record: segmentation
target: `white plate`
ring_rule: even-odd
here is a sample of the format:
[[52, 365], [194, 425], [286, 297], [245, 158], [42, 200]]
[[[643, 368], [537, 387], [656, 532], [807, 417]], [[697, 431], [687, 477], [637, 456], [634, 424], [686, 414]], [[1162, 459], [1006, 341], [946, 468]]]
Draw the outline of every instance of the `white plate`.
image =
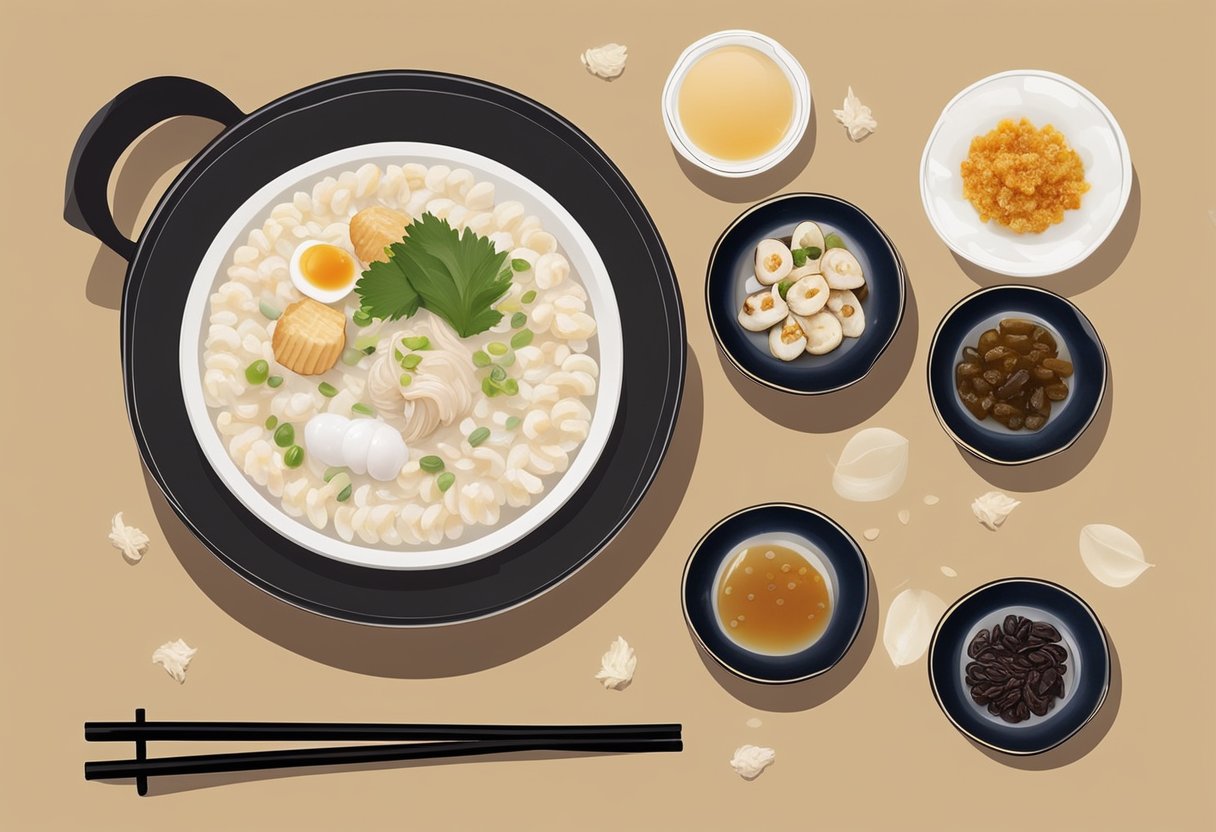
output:
[[[387, 142], [351, 147], [322, 156], [283, 174], [254, 193], [229, 219], [206, 252], [195, 275], [186, 304], [179, 351], [184, 398], [191, 425], [210, 464], [228, 489], [258, 518], [281, 535], [318, 554], [347, 563], [385, 569], [434, 569], [471, 562], [501, 551], [540, 526], [572, 496], [591, 471], [605, 447], [615, 421], [622, 384], [623, 346], [619, 312], [608, 272], [591, 239], [572, 216], [552, 196], [521, 174], [484, 156], [448, 146], [413, 142]], [[448, 542], [438, 547], [400, 545], [393, 548], [351, 544], [289, 516], [241, 471], [231, 459], [217, 431], [203, 395], [201, 361], [205, 317], [211, 292], [225, 278], [223, 269], [255, 220], [259, 223], [275, 205], [329, 175], [355, 169], [368, 161], [382, 166], [415, 162], [465, 168], [496, 185], [496, 203], [515, 199], [540, 218], [545, 229], [553, 235], [585, 287], [596, 320], [600, 370], [596, 400], [588, 435], [559, 480], [549, 482], [542, 498], [517, 517], [471, 540]]]
[[[962, 257], [990, 271], [1017, 277], [1037, 277], [1059, 273], [1082, 262], [1101, 245], [1121, 218], [1132, 189], [1132, 166], [1126, 139], [1113, 115], [1092, 93], [1066, 77], [1040, 70], [1013, 70], [986, 77], [960, 92], [945, 108], [931, 132], [922, 157], [920, 175], [921, 196], [930, 224], [950, 249]], [[982, 223], [972, 204], [963, 196], [960, 166], [968, 153], [971, 139], [992, 130], [1001, 119], [1027, 117], [1039, 128], [1049, 123], [1058, 128], [1081, 157], [1091, 189], [1083, 195], [1081, 209], [1065, 211], [1065, 220], [1041, 233], [1017, 234], [993, 221]]]

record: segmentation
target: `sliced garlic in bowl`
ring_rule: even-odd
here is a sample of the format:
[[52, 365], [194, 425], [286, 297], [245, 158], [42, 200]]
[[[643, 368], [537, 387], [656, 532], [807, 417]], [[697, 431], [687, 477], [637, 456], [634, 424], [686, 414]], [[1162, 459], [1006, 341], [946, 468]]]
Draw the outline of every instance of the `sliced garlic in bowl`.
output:
[[[746, 211], [723, 233], [712, 253], [706, 283], [706, 302], [713, 333], [726, 358], [747, 378], [783, 392], [809, 396], [834, 392], [862, 380], [891, 343], [901, 323], [906, 299], [906, 275], [903, 263], [890, 240], [866, 213], [844, 200], [821, 194], [790, 194], [773, 198]], [[787, 339], [763, 331], [762, 321], [777, 318], [777, 311], [761, 317], [740, 312], [745, 305], [763, 302], [761, 291], [770, 284], [801, 329], [810, 348], [795, 356], [792, 346], [799, 340], [791, 330]], [[832, 290], [842, 293], [832, 308]], [[785, 270], [785, 252], [789, 252], [791, 269]], [[785, 316], [771, 326], [786, 326]]]

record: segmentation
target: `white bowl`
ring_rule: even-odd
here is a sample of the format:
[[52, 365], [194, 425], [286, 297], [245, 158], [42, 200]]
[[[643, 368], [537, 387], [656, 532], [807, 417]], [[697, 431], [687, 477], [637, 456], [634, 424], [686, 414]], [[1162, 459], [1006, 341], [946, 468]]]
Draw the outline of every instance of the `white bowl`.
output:
[[[960, 256], [992, 272], [1017, 277], [1037, 277], [1060, 273], [1082, 262], [1102, 244], [1119, 221], [1130, 196], [1133, 177], [1129, 150], [1123, 133], [1113, 115], [1092, 93], [1068, 78], [1041, 70], [1013, 70], [989, 76], [966, 88], [947, 104], [927, 140], [921, 162], [920, 185], [923, 204], [931, 225], [948, 247]], [[1081, 158], [1091, 189], [1083, 195], [1080, 209], [1066, 211], [1064, 220], [1041, 233], [1016, 234], [993, 220], [983, 224], [971, 203], [963, 196], [960, 165], [967, 156], [972, 138], [992, 130], [1001, 119], [1027, 117], [1039, 128], [1049, 123], [1062, 132]]]
[[[785, 159], [801, 141], [808, 126], [813, 104], [808, 78], [803, 68], [789, 52], [773, 39], [750, 30], [725, 30], [707, 36], [695, 42], [682, 53], [670, 72], [662, 91], [662, 108], [664, 124], [671, 142], [679, 154], [700, 168], [724, 177], [739, 178], [755, 175], [771, 169]], [[712, 156], [695, 145], [685, 132], [679, 118], [678, 96], [681, 85], [689, 69], [700, 58], [715, 49], [730, 45], [750, 47], [773, 59], [783, 71], [795, 94], [794, 111], [787, 133], [776, 147], [764, 155], [746, 160], [725, 160]]]
[[[623, 341], [619, 311], [609, 274], [592, 240], [569, 212], [545, 190], [513, 169], [479, 154], [445, 145], [400, 141], [355, 146], [324, 155], [284, 173], [254, 193], [223, 226], [200, 263], [187, 298], [179, 348], [182, 387], [190, 423], [208, 461], [228, 490], [263, 523], [284, 537], [320, 555], [350, 564], [384, 569], [421, 570], [453, 566], [485, 558], [513, 544], [544, 523], [578, 490], [603, 452], [616, 418], [622, 385]], [[233, 249], [242, 243], [252, 223], [259, 225], [270, 209], [299, 190], [308, 190], [322, 178], [372, 162], [383, 167], [403, 160], [465, 168], [496, 185], [496, 201], [518, 200], [541, 219], [545, 229], [552, 233], [585, 287], [596, 322], [600, 369], [599, 384], [587, 438], [575, 453], [568, 469], [547, 486], [540, 498], [520, 514], [480, 534], [474, 528], [460, 540], [433, 545], [376, 546], [344, 541], [336, 535], [316, 530], [302, 518], [289, 517], [265, 489], [257, 486], [232, 460], [205, 401], [202, 385], [201, 358], [209, 299], [214, 287], [224, 280]]]

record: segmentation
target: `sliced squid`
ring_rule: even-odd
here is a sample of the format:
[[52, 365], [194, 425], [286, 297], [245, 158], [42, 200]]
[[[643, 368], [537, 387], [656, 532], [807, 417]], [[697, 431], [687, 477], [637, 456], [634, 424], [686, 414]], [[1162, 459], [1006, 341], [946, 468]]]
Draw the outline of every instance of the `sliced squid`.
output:
[[808, 257], [804, 267], [809, 267], [817, 274], [820, 270], [820, 260], [823, 253], [826, 249], [824, 236], [821, 229], [816, 223], [809, 221], [804, 221], [795, 228], [791, 238], [791, 250], [802, 248], [817, 248], [820, 253], [820, 257]]
[[855, 338], [860, 336], [865, 328], [865, 315], [859, 300], [851, 290], [831, 290], [826, 305], [828, 310], [839, 320], [844, 336]]
[[855, 256], [847, 250], [842, 248], [833, 248], [824, 253], [820, 263], [823, 275], [831, 288], [841, 290], [858, 288], [864, 284], [864, 275], [860, 264]]
[[801, 278], [787, 289], [786, 301], [791, 311], [797, 315], [808, 316], [819, 312], [828, 301], [831, 291], [822, 275], [812, 274]]
[[764, 239], [757, 245], [755, 261], [755, 276], [762, 284], [773, 285], [789, 274], [793, 266], [793, 259], [790, 249], [781, 241], [773, 239]]
[[807, 337], [804, 333], [802, 328], [793, 316], [788, 316], [782, 323], [775, 326], [770, 330], [769, 339], [770, 350], [773, 356], [784, 361], [792, 361], [800, 355], [807, 349]]
[[788, 309], [786, 301], [782, 299], [776, 287], [766, 289], [745, 298], [738, 319], [741, 325], [749, 331], [762, 331], [782, 321], [788, 315]]
[[805, 348], [808, 353], [815, 355], [825, 354], [837, 348], [842, 343], [843, 333], [841, 323], [830, 311], [820, 311], [811, 316], [796, 319], [806, 337]]

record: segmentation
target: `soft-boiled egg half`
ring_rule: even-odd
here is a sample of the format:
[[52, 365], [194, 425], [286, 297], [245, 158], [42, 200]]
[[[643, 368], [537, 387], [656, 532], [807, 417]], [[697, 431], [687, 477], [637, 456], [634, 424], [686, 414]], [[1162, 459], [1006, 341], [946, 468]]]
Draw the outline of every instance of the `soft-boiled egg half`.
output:
[[310, 240], [301, 243], [294, 251], [289, 266], [290, 275], [294, 286], [303, 294], [323, 303], [334, 303], [343, 299], [353, 289], [360, 274], [360, 267], [353, 254], [338, 246], [314, 240]]

